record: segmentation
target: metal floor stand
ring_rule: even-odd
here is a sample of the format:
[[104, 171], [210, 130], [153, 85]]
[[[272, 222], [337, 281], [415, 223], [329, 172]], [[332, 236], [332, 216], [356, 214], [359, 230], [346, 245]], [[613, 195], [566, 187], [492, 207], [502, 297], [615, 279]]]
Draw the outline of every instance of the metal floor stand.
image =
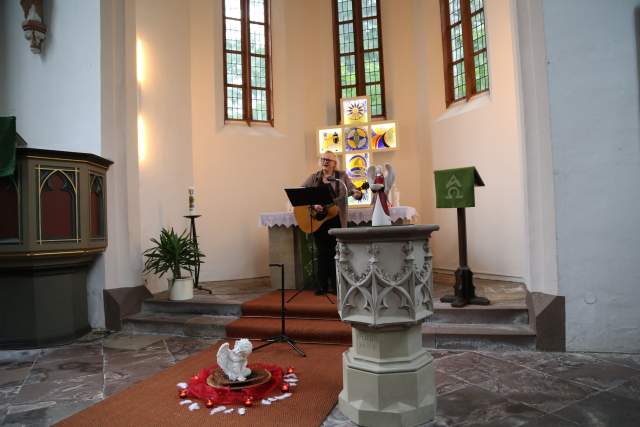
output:
[[269, 338], [265, 339], [266, 343], [260, 345], [252, 350], [255, 351], [275, 343], [286, 343], [290, 345], [300, 356], [305, 357], [307, 356], [300, 348], [296, 346], [296, 341], [286, 335], [285, 330], [285, 304], [284, 295], [285, 291], [284, 284], [284, 264], [269, 264], [270, 267], [280, 267], [281, 271], [281, 329], [280, 334]]

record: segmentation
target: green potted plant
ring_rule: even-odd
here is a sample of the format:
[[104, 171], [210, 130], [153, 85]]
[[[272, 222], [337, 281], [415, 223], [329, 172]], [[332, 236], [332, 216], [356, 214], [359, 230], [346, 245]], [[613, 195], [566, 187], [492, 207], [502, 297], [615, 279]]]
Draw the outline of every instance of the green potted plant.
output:
[[[169, 300], [187, 300], [193, 298], [193, 281], [191, 275], [192, 269], [203, 262], [200, 260], [204, 257], [185, 230], [179, 236], [171, 227], [170, 231], [164, 228], [161, 231], [159, 241], [155, 238], [150, 239], [153, 245], [143, 253], [146, 258], [144, 268], [145, 273], [149, 272], [157, 274], [161, 277], [166, 273], [170, 271], [173, 277], [169, 279]], [[189, 272], [188, 276], [183, 274], [185, 270]]]

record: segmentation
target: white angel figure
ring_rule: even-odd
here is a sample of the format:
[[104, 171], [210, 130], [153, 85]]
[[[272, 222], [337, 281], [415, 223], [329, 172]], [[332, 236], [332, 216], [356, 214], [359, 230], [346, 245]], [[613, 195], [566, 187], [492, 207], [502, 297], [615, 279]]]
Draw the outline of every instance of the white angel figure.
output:
[[373, 202], [374, 206], [372, 217], [372, 226], [378, 226], [391, 225], [389, 209], [389, 194], [395, 181], [395, 173], [391, 165], [387, 163], [384, 165], [385, 173], [383, 173], [382, 167], [378, 165], [373, 165], [368, 168], [367, 173], [367, 177], [370, 189], [374, 194]]
[[247, 377], [251, 374], [251, 369], [247, 368], [249, 354], [252, 352], [252, 344], [248, 339], [244, 338], [235, 342], [233, 350], [229, 348], [229, 343], [226, 342], [221, 345], [217, 353], [217, 362], [219, 366], [223, 371], [229, 380], [234, 381], [245, 381]]

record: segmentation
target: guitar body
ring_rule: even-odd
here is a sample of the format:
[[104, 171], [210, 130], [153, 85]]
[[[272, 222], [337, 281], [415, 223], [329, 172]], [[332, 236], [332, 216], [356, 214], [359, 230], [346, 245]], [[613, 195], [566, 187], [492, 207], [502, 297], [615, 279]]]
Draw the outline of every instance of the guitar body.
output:
[[338, 214], [338, 210], [337, 206], [333, 205], [326, 207], [324, 212], [310, 215], [311, 206], [307, 205], [304, 206], [298, 206], [294, 207], [294, 215], [297, 223], [301, 230], [308, 234], [316, 231], [321, 227], [324, 222], [337, 216]]

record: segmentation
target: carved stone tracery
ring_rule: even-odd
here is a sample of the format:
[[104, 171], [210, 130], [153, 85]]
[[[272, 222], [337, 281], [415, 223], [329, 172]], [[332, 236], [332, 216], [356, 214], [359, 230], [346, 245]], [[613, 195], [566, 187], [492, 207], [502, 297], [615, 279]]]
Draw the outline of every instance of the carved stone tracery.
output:
[[351, 260], [353, 253], [348, 244], [342, 242], [338, 243], [336, 257], [338, 264], [339, 311], [344, 321], [354, 316], [366, 316], [371, 318], [373, 324], [385, 324], [385, 316], [392, 317], [396, 323], [399, 317], [409, 322], [415, 322], [429, 315], [433, 312], [431, 269], [431, 255], [426, 241], [421, 247], [425, 254], [420, 267], [416, 263], [416, 249], [412, 240], [403, 243], [400, 251], [403, 257], [399, 271], [387, 272], [380, 265], [381, 246], [372, 242], [367, 248], [368, 262], [363, 271], [359, 273]]

